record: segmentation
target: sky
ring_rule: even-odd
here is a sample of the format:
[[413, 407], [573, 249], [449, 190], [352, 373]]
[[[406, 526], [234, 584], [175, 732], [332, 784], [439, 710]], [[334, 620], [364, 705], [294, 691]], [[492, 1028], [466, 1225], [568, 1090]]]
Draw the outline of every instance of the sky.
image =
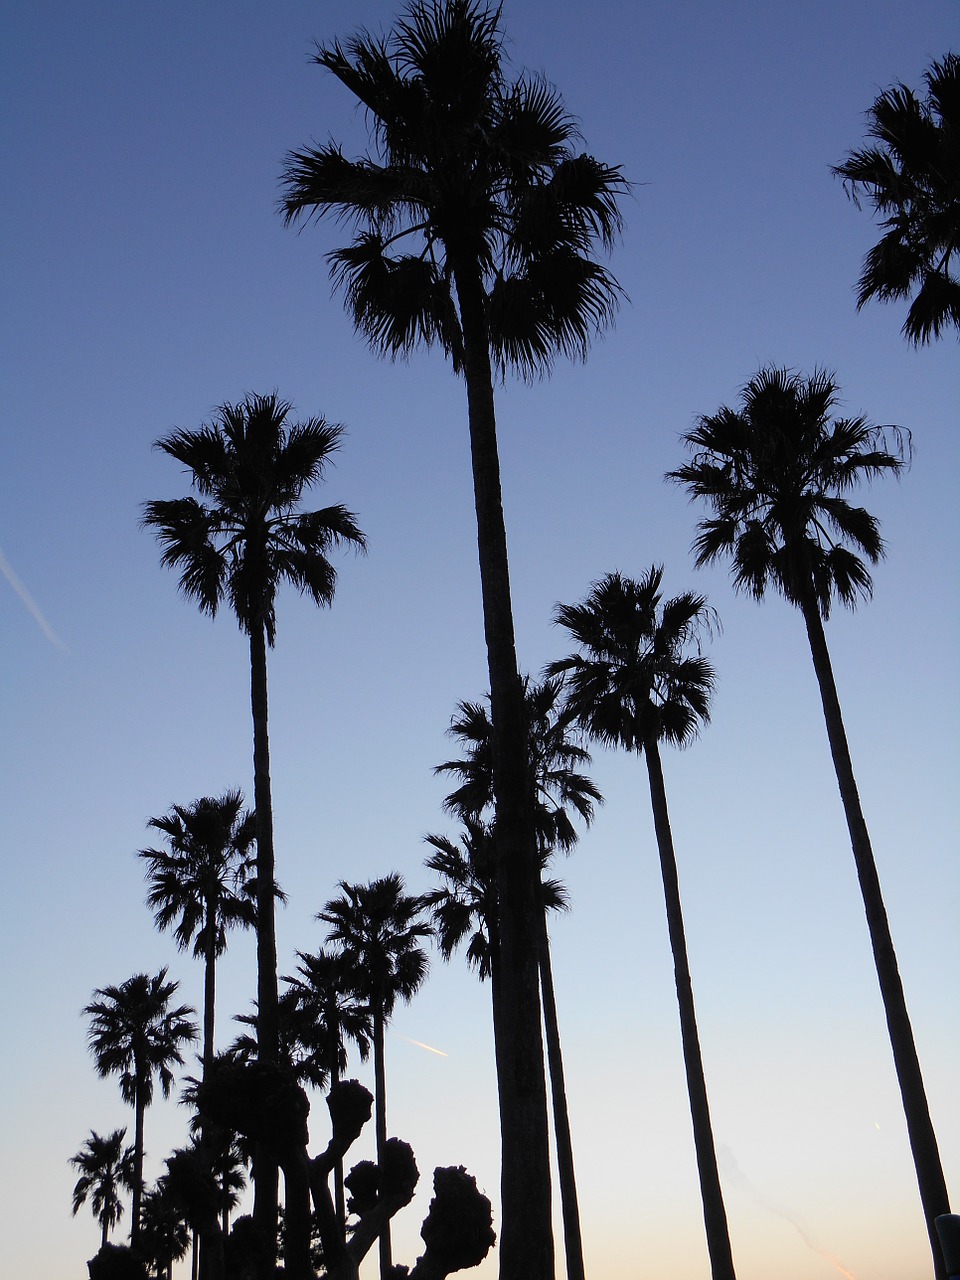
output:
[[[80, 1012], [97, 988], [167, 966], [185, 1002], [201, 1007], [201, 967], [152, 926], [137, 850], [151, 842], [145, 823], [174, 804], [252, 784], [247, 644], [228, 613], [211, 622], [182, 597], [138, 517], [144, 500], [186, 495], [189, 480], [151, 444], [174, 427], [197, 428], [222, 403], [276, 388], [300, 413], [345, 424], [345, 442], [313, 505], [345, 502], [369, 537], [368, 556], [342, 555], [334, 607], [321, 611], [287, 591], [278, 602], [278, 643], [270, 658], [271, 736], [278, 876], [290, 898], [278, 921], [281, 973], [324, 940], [315, 916], [338, 886], [400, 870], [411, 892], [427, 890], [425, 833], [455, 834], [433, 766], [456, 753], [445, 732], [457, 702], [486, 692], [464, 391], [437, 352], [392, 365], [371, 355], [332, 294], [323, 256], [346, 234], [334, 224], [293, 232], [276, 215], [280, 166], [287, 150], [334, 138], [352, 155], [365, 148], [365, 122], [346, 91], [309, 60], [314, 41], [390, 26], [395, 0], [206, 0], [205, 4], [36, 1], [3, 10], [2, 443], [0, 538], [2, 893], [0, 1263], [5, 1274], [52, 1280], [83, 1276], [100, 1238], [88, 1208], [71, 1218], [72, 1156], [90, 1133], [133, 1124], [114, 1081], [96, 1078]], [[703, 590], [724, 623], [709, 652], [719, 675], [712, 722], [689, 750], [664, 756], [707, 1082], [739, 1280], [926, 1280], [930, 1261], [869, 944], [801, 620], [783, 601], [737, 598], [723, 566], [695, 572], [689, 551], [698, 512], [662, 476], [684, 458], [680, 434], [726, 403], [763, 364], [835, 371], [846, 411], [913, 432], [913, 468], [864, 494], [889, 544], [870, 605], [833, 615], [826, 629], [949, 1187], [960, 1196], [958, 765], [957, 339], [917, 350], [901, 339], [902, 305], [855, 306], [855, 281], [876, 229], [828, 171], [864, 139], [864, 113], [880, 90], [899, 80], [917, 87], [928, 63], [960, 45], [956, 0], [810, 0], [805, 4], [505, 0], [506, 49], [514, 67], [544, 72], [581, 122], [585, 148], [630, 179], [622, 239], [609, 260], [627, 295], [616, 325], [581, 366], [560, 363], [549, 380], [497, 390], [504, 493], [520, 664], [531, 673], [569, 650], [550, 617], [610, 570], [636, 576], [663, 562], [666, 591]], [[561, 874], [574, 904], [551, 932], [589, 1276], [697, 1280], [708, 1274], [659, 871], [642, 760], [598, 749], [591, 772], [607, 800]], [[421, 1192], [395, 1222], [395, 1257], [414, 1263], [435, 1165], [464, 1164], [497, 1202], [498, 1135], [488, 993], [465, 966], [435, 957], [427, 987], [395, 1017], [387, 1043], [389, 1130], [415, 1147]], [[254, 994], [254, 938], [235, 933], [219, 970], [218, 1043], [226, 1044]], [[171, 1097], [146, 1116], [147, 1177], [186, 1136], [187, 1112]], [[327, 1142], [325, 1106], [313, 1098], [311, 1150]]]

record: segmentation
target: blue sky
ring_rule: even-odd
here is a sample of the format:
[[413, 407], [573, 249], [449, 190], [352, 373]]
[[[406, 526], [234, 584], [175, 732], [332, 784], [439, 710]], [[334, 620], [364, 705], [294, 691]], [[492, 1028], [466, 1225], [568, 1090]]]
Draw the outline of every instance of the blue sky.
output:
[[[46, 1280], [81, 1274], [99, 1239], [90, 1214], [70, 1219], [71, 1155], [89, 1132], [131, 1122], [113, 1082], [95, 1079], [79, 1012], [95, 988], [165, 965], [199, 1007], [200, 968], [151, 927], [136, 850], [148, 842], [145, 820], [174, 804], [252, 783], [246, 644], [228, 615], [212, 623], [181, 598], [137, 518], [144, 499], [183, 495], [187, 480], [150, 443], [173, 427], [197, 427], [218, 403], [276, 387], [302, 413], [344, 422], [349, 434], [315, 505], [342, 501], [359, 514], [370, 555], [343, 557], [332, 610], [282, 596], [270, 680], [278, 874], [291, 899], [278, 924], [282, 971], [322, 940], [314, 918], [341, 879], [366, 880], [396, 868], [423, 890], [424, 832], [450, 831], [432, 766], [453, 752], [443, 732], [458, 699], [482, 696], [485, 678], [463, 390], [436, 353], [380, 363], [355, 336], [328, 282], [322, 254], [340, 242], [337, 227], [288, 231], [274, 211], [285, 151], [333, 136], [351, 153], [365, 145], [364, 121], [343, 89], [308, 61], [313, 41], [387, 25], [397, 8], [384, 0], [75, 5], [38, 0], [4, 13], [3, 265], [4, 463], [0, 473], [3, 851], [3, 1231], [6, 1271]], [[957, 809], [957, 341], [915, 351], [900, 338], [901, 307], [854, 308], [854, 281], [875, 229], [828, 172], [863, 136], [863, 114], [878, 91], [898, 79], [917, 86], [929, 61], [958, 46], [958, 7], [947, 1], [786, 5], [507, 1], [504, 18], [513, 63], [545, 72], [580, 119], [588, 149], [634, 182], [612, 267], [629, 295], [615, 328], [580, 368], [561, 364], [548, 382], [503, 387], [498, 406], [519, 657], [530, 672], [566, 650], [550, 614], [612, 568], [634, 576], [663, 561], [667, 590], [702, 589], [724, 622], [710, 653], [720, 676], [712, 725], [689, 751], [665, 758], [707, 1078], [740, 1280], [815, 1280], [848, 1272], [860, 1280], [919, 1280], [930, 1273], [925, 1237], [855, 877], [800, 618], [778, 599], [760, 606], [734, 596], [723, 569], [694, 573], [688, 552], [696, 513], [661, 476], [682, 459], [679, 434], [726, 402], [763, 363], [835, 369], [847, 410], [913, 430], [912, 472], [865, 494], [889, 544], [871, 605], [830, 619], [828, 636], [949, 1185], [960, 1180]], [[574, 910], [554, 927], [554, 953], [589, 1273], [615, 1280], [646, 1274], [693, 1280], [707, 1269], [659, 875], [641, 762], [598, 752], [593, 771], [607, 804], [563, 868]], [[499, 1179], [488, 995], [459, 962], [436, 962], [427, 989], [397, 1016], [388, 1046], [390, 1129], [416, 1148], [424, 1195], [398, 1220], [396, 1257], [412, 1264], [434, 1164], [465, 1163], [493, 1196]], [[220, 1043], [253, 994], [254, 940], [235, 935], [221, 968]], [[172, 1101], [147, 1115], [148, 1173], [185, 1137], [185, 1112]], [[324, 1105], [316, 1099], [315, 1144], [325, 1142]]]

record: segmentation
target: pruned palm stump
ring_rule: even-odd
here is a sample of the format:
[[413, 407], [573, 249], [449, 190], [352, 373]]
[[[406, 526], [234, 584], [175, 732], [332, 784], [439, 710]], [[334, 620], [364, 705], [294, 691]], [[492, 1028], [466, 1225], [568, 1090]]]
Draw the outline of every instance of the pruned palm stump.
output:
[[[411, 1147], [397, 1137], [388, 1140], [381, 1163], [362, 1161], [347, 1175], [348, 1209], [355, 1219], [347, 1242], [343, 1240], [329, 1183], [333, 1172], [371, 1118], [373, 1098], [367, 1089], [352, 1079], [332, 1086], [326, 1099], [333, 1133], [324, 1151], [311, 1158], [308, 1152], [309, 1099], [288, 1070], [261, 1062], [241, 1063], [217, 1058], [209, 1078], [197, 1091], [201, 1116], [268, 1148], [283, 1170], [286, 1190], [286, 1280], [314, 1280], [316, 1274], [310, 1260], [311, 1204], [319, 1235], [327, 1280], [359, 1280], [359, 1266], [387, 1224], [413, 1197], [420, 1176]], [[434, 1197], [420, 1231], [426, 1248], [411, 1270], [396, 1269], [413, 1280], [436, 1280], [480, 1264], [495, 1242], [490, 1200], [478, 1190], [474, 1177], [461, 1167], [446, 1167], [434, 1171]]]

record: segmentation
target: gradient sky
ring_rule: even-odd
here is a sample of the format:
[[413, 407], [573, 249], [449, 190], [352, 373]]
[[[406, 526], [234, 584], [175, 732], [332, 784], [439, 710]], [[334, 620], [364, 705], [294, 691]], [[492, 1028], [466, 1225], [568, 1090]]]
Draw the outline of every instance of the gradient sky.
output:
[[[149, 816], [233, 786], [252, 791], [247, 644], [228, 614], [213, 623], [182, 598], [137, 518], [144, 499], [184, 495], [188, 481], [150, 443], [174, 427], [198, 427], [218, 403], [275, 388], [301, 411], [347, 424], [346, 443], [314, 505], [346, 502], [370, 537], [368, 557], [345, 556], [331, 611], [282, 595], [269, 683], [278, 874], [291, 899], [278, 922], [282, 972], [323, 940], [314, 918], [338, 883], [402, 871], [412, 891], [428, 888], [423, 833], [455, 830], [439, 808], [446, 787], [430, 770], [455, 750], [443, 734], [456, 703], [486, 690], [463, 388], [434, 352], [394, 366], [370, 355], [331, 294], [322, 254], [342, 241], [336, 227], [287, 231], [274, 211], [284, 152], [331, 136], [356, 153], [365, 124], [346, 91], [308, 61], [313, 41], [390, 24], [395, 0], [29, 3], [3, 14], [3, 465], [0, 471], [2, 730], [2, 1271], [36, 1280], [79, 1278], [99, 1239], [88, 1209], [70, 1219], [71, 1156], [90, 1132], [133, 1123], [114, 1082], [95, 1078], [80, 1010], [94, 989], [167, 964], [185, 999], [200, 1007], [201, 969], [151, 926], [138, 858]], [[588, 149], [635, 183], [612, 264], [630, 300], [584, 368], [560, 365], [547, 383], [505, 386], [498, 397], [504, 486], [520, 660], [532, 672], [567, 650], [550, 614], [613, 568], [634, 576], [662, 560], [667, 590], [703, 589], [725, 624], [710, 653], [720, 675], [713, 722], [689, 752], [664, 755], [707, 1078], [739, 1280], [926, 1280], [931, 1267], [863, 915], [800, 616], [776, 598], [761, 606], [733, 595], [724, 569], [694, 573], [688, 552], [696, 513], [661, 476], [683, 458], [678, 435], [726, 402], [763, 363], [835, 369], [849, 411], [913, 431], [913, 471], [864, 495], [890, 546], [871, 605], [830, 619], [828, 636], [949, 1185], [960, 1195], [957, 577], [957, 340], [916, 351], [900, 338], [901, 306], [854, 307], [854, 281], [875, 229], [828, 171], [862, 140], [865, 109], [896, 79], [918, 87], [924, 67], [960, 42], [956, 0], [812, 0], [805, 4], [506, 0], [505, 21], [513, 63], [546, 72], [581, 121]], [[563, 868], [575, 908], [552, 930], [588, 1268], [595, 1280], [700, 1280], [707, 1267], [659, 873], [642, 763], [599, 751], [592, 772], [608, 803]], [[395, 1222], [396, 1258], [413, 1263], [435, 1164], [465, 1164], [495, 1198], [499, 1158], [488, 997], [460, 960], [435, 964], [425, 992], [397, 1015], [388, 1042], [389, 1129], [415, 1146], [423, 1193]], [[254, 993], [254, 939], [234, 934], [220, 970], [220, 1044]], [[185, 1137], [186, 1112], [172, 1100], [147, 1114], [148, 1177]], [[315, 1099], [313, 1149], [326, 1142], [325, 1107]]]

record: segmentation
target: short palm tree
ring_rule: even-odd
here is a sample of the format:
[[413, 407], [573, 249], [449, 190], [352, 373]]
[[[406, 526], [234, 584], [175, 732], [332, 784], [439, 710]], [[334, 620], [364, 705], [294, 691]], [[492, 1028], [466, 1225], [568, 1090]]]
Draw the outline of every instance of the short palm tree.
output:
[[[570, 852], [579, 838], [568, 811], [573, 810], [587, 825], [592, 820], [595, 804], [603, 801], [599, 791], [579, 767], [590, 763], [589, 751], [572, 739], [569, 722], [559, 715], [562, 681], [553, 678], [534, 683], [523, 679], [527, 753], [527, 784], [534, 798], [534, 819], [539, 857], [538, 892], [539, 973], [558, 1162], [564, 1232], [565, 1257], [568, 1280], [582, 1280], [584, 1269], [576, 1180], [546, 914], [552, 905], [543, 882], [543, 869], [554, 851]], [[460, 741], [466, 756], [437, 766], [436, 772], [455, 775], [461, 785], [444, 800], [444, 807], [464, 821], [493, 816], [492, 724], [484, 704], [461, 702], [448, 732]]]
[[173, 806], [167, 815], [151, 818], [147, 824], [166, 837], [168, 849], [140, 849], [139, 856], [147, 862], [148, 906], [154, 910], [158, 929], [172, 928], [180, 950], [193, 943], [194, 956], [204, 961], [203, 1067], [205, 1074], [213, 1057], [216, 983], [216, 961], [226, 949], [226, 931], [232, 927], [253, 927], [256, 922], [253, 876], [254, 867], [255, 815], [243, 809], [243, 795], [237, 789], [216, 798], [204, 797], [187, 806]]
[[768, 367], [742, 388], [740, 407], [701, 417], [684, 439], [693, 452], [691, 461], [669, 474], [712, 509], [714, 517], [701, 521], [694, 549], [700, 566], [729, 555], [735, 587], [761, 599], [769, 586], [802, 612], [825, 717], [826, 728], [860, 885], [937, 1275], [945, 1276], [934, 1220], [949, 1211], [946, 1187], [873, 852], [857, 788], [824, 628], [834, 600], [850, 607], [871, 594], [872, 579], [864, 561], [875, 564], [885, 553], [877, 519], [846, 498], [858, 482], [889, 473], [898, 474], [905, 464], [908, 447], [901, 434], [872, 426], [862, 417], [833, 417], [839, 394], [834, 378], [820, 370], [808, 376]]
[[139, 1251], [146, 1260], [156, 1280], [172, 1280], [173, 1263], [185, 1257], [190, 1247], [191, 1233], [179, 1204], [175, 1203], [165, 1177], [161, 1177], [154, 1186], [144, 1191], [141, 1208], [141, 1225]]
[[548, 1143], [538, 1000], [535, 885], [536, 851], [523, 781], [523, 706], [514, 635], [494, 404], [495, 369], [512, 368], [531, 376], [546, 370], [558, 354], [580, 358], [616, 310], [620, 287], [591, 254], [596, 244], [608, 249], [621, 228], [617, 199], [626, 187], [619, 171], [578, 152], [578, 129], [555, 89], [542, 77], [506, 73], [500, 5], [476, 0], [411, 0], [386, 40], [365, 33], [317, 50], [315, 61], [338, 79], [366, 109], [375, 141], [374, 153], [351, 161], [335, 143], [290, 153], [285, 161], [281, 209], [288, 223], [331, 215], [354, 225], [353, 242], [330, 255], [331, 270], [359, 332], [383, 355], [402, 356], [420, 344], [440, 346], [466, 385], [484, 623], [494, 730], [494, 784], [500, 827], [501, 925], [505, 980], [499, 1025], [503, 1217], [499, 1255], [506, 1275], [542, 1280], [553, 1274]]
[[[295, 974], [282, 977], [287, 987], [281, 999], [291, 1001], [292, 1016], [304, 1062], [309, 1064], [309, 1081], [319, 1088], [333, 1088], [341, 1079], [348, 1063], [347, 1040], [356, 1045], [361, 1060], [367, 1061], [373, 1034], [370, 1006], [349, 989], [353, 977], [343, 953], [321, 949], [313, 954], [297, 952], [299, 963]], [[340, 1158], [334, 1168], [335, 1209], [343, 1232], [346, 1224], [343, 1162]]]
[[926, 94], [923, 98], [901, 83], [878, 95], [868, 112], [868, 134], [875, 144], [850, 153], [832, 172], [843, 180], [849, 195], [858, 205], [861, 193], [868, 196], [885, 234], [865, 257], [858, 287], [858, 309], [873, 297], [883, 301], [912, 297], [902, 333], [916, 345], [929, 342], [951, 326], [960, 331], [960, 279], [954, 265], [960, 250], [960, 55], [949, 53], [925, 71]]
[[131, 1218], [131, 1244], [135, 1246], [138, 1238], [140, 1206], [143, 1183], [144, 1115], [153, 1098], [155, 1076], [159, 1081], [163, 1096], [168, 1098], [174, 1082], [173, 1067], [183, 1065], [181, 1046], [197, 1039], [197, 1027], [189, 1018], [196, 1012], [187, 1005], [170, 1006], [179, 985], [176, 981], [167, 982], [167, 971], [165, 967], [152, 977], [144, 973], [135, 974], [118, 986], [110, 986], [94, 991], [94, 1000], [82, 1010], [89, 1017], [88, 1042], [98, 1074], [103, 1077], [119, 1073], [121, 1096], [135, 1111], [133, 1198]]
[[92, 1213], [101, 1226], [101, 1248], [107, 1243], [110, 1232], [122, 1216], [123, 1208], [120, 1191], [132, 1191], [134, 1186], [135, 1164], [133, 1147], [123, 1145], [127, 1130], [121, 1127], [105, 1137], [92, 1130], [78, 1153], [68, 1160], [80, 1173], [73, 1192], [73, 1215], [90, 1199]]
[[669, 936], [673, 955], [683, 1054], [711, 1270], [714, 1280], [734, 1280], [735, 1273], [710, 1117], [681, 905], [678, 873], [660, 755], [662, 741], [683, 748], [697, 736], [701, 724], [707, 721], [715, 672], [702, 654], [688, 655], [687, 648], [710, 623], [710, 612], [703, 597], [690, 593], [662, 600], [662, 568], [654, 566], [638, 582], [614, 573], [595, 583], [583, 604], [557, 606], [554, 620], [568, 631], [581, 652], [551, 664], [548, 672], [566, 677], [566, 712], [594, 740], [641, 754], [646, 762], [664, 892]]
[[[406, 894], [402, 877], [393, 873], [365, 884], [338, 883], [342, 896], [328, 901], [317, 917], [329, 926], [327, 938], [342, 954], [348, 976], [346, 987], [368, 1005], [372, 1022], [375, 1080], [375, 1121], [378, 1164], [383, 1161], [387, 1139], [384, 1046], [385, 1027], [399, 1001], [409, 1002], [423, 983], [428, 972], [428, 957], [420, 942], [431, 936], [431, 928], [423, 917], [423, 898]], [[380, 1264], [382, 1280], [386, 1280], [392, 1264], [388, 1223], [380, 1237]]]

